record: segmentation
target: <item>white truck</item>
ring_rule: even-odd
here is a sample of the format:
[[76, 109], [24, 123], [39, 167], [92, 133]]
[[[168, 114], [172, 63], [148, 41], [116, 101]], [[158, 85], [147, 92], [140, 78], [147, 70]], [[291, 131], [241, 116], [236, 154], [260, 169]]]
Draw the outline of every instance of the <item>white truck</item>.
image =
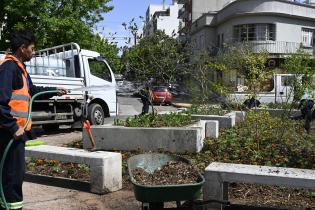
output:
[[[104, 118], [117, 115], [117, 105], [116, 84], [113, 72], [105, 59], [101, 57], [99, 53], [93, 51], [81, 49], [79, 45], [75, 43], [71, 43], [37, 51], [33, 59], [26, 63], [26, 69], [31, 76], [33, 83], [38, 86], [49, 87], [62, 87], [71, 90], [79, 89], [76, 91], [72, 91], [66, 95], [45, 100], [38, 100], [34, 102], [32, 117], [33, 125], [42, 125], [44, 129], [57, 129], [60, 124], [65, 124], [70, 125], [75, 128], [81, 127], [81, 122], [84, 104], [87, 104], [87, 116], [91, 123], [95, 125], [100, 125], [104, 123]], [[0, 54], [0, 59], [4, 57], [4, 54]], [[102, 88], [94, 88], [92, 87], [104, 87]]]
[[[293, 88], [290, 84], [290, 78], [294, 77], [294, 75], [290, 74], [275, 74], [272, 79], [270, 79], [267, 90], [264, 92], [260, 92], [256, 97], [256, 99], [260, 101], [262, 103], [288, 103], [292, 102], [294, 94], [293, 92]], [[244, 90], [240, 91], [237, 91], [231, 94], [230, 95], [230, 100], [237, 103], [241, 104], [245, 100], [249, 98], [249, 93], [246, 92], [246, 88], [239, 88]]]

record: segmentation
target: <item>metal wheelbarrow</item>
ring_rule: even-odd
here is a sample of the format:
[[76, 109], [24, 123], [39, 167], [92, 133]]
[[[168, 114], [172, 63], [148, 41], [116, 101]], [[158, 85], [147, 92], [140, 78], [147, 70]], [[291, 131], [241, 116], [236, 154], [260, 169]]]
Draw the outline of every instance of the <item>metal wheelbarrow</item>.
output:
[[132, 171], [137, 168], [141, 168], [148, 172], [152, 174], [157, 168], [160, 168], [170, 161], [179, 161], [191, 164], [189, 160], [179, 156], [163, 154], [143, 154], [134, 156], [128, 159], [128, 168], [131, 181], [133, 183], [135, 196], [138, 201], [142, 202], [142, 210], [151, 210], [164, 209], [164, 202], [169, 202], [174, 201], [178, 204], [176, 209], [196, 209], [198, 208], [187, 207], [183, 207], [181, 204], [182, 201], [191, 201], [192, 203], [200, 198], [202, 186], [205, 181], [204, 177], [198, 171], [198, 175], [197, 183], [189, 184], [165, 185], [142, 185], [136, 182], [133, 175]]

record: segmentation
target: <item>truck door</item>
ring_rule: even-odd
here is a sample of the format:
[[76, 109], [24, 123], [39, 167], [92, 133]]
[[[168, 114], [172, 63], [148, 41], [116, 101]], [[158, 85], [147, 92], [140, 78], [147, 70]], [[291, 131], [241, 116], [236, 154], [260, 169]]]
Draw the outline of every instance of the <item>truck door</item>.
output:
[[[90, 115], [97, 116], [98, 122], [94, 123], [92, 119], [92, 124], [102, 124], [103, 118], [111, 116], [116, 116], [116, 104], [117, 100], [116, 95], [116, 84], [114, 76], [109, 66], [105, 60], [100, 57], [86, 57], [86, 66], [89, 70], [88, 87], [99, 86], [104, 86], [104, 88], [97, 90], [89, 90], [88, 93], [94, 99], [90, 103], [89, 107], [91, 107], [91, 111]], [[93, 107], [97, 105], [101, 105], [102, 111], [99, 106], [98, 106], [99, 112], [97, 113], [93, 113]]]

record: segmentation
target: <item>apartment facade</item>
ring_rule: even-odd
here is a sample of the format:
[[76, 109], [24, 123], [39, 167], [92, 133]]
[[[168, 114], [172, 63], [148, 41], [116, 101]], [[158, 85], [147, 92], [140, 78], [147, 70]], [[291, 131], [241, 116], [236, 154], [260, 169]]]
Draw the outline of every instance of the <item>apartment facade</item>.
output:
[[145, 23], [143, 30], [143, 36], [145, 37], [150, 35], [154, 33], [158, 30], [163, 31], [168, 35], [177, 37], [180, 24], [182, 20], [178, 18], [178, 13], [182, 6], [182, 4], [178, 4], [177, 0], [173, 0], [173, 1], [172, 5], [149, 5], [148, 10], [147, 8]]
[[178, 3], [183, 5], [181, 9], [179, 10], [178, 17], [183, 20], [180, 26], [180, 33], [184, 34], [188, 34], [190, 30], [193, 23], [205, 13], [214, 12], [220, 11], [222, 8], [234, 0], [179, 0]]
[[315, 54], [315, 7], [312, 1], [310, 0], [308, 4], [303, 4], [291, 1], [281, 0], [235, 0], [224, 5], [221, 9], [216, 4], [210, 12], [204, 13], [191, 24], [187, 33], [193, 45], [198, 50], [212, 50], [214, 52], [222, 47], [224, 43], [229, 44], [246, 42], [251, 45], [254, 51], [267, 50], [270, 54], [279, 55], [293, 54], [301, 47], [308, 53]]
[[[199, 11], [194, 16], [194, 8], [193, 4], [199, 2], [203, 5], [203, 0], [186, 0], [185, 9], [188, 5], [192, 8], [191, 13], [186, 11], [186, 16], [190, 13], [192, 21], [190, 25], [185, 25], [185, 31], [186, 35], [191, 42], [195, 53], [206, 51], [214, 56], [225, 46], [241, 46], [246, 44], [255, 52], [267, 51], [269, 53], [268, 66], [276, 68], [280, 66], [283, 61], [288, 55], [296, 53], [301, 49], [305, 52], [311, 55], [315, 55], [315, 0], [308, 0], [302, 3], [296, 1], [280, 0], [238, 0], [222, 2], [211, 0], [208, 1], [209, 5], [204, 7], [204, 13]], [[222, 74], [214, 72], [210, 79], [216, 80], [218, 78], [224, 79], [225, 83], [234, 86], [240, 84], [244, 84], [244, 79], [240, 77], [234, 72], [227, 74]], [[180, 10], [179, 15], [183, 15]]]
[[309, 4], [283, 0], [237, 0], [231, 2], [224, 6], [221, 10], [204, 13], [197, 20], [193, 22], [189, 32], [190, 39], [197, 50], [209, 50], [215, 53], [218, 50], [225, 44], [246, 43], [250, 45], [255, 53], [266, 49], [272, 55], [277, 56], [281, 56], [294, 53], [301, 47], [306, 52], [310, 54], [315, 54], [315, 7], [312, 1], [310, 0]]

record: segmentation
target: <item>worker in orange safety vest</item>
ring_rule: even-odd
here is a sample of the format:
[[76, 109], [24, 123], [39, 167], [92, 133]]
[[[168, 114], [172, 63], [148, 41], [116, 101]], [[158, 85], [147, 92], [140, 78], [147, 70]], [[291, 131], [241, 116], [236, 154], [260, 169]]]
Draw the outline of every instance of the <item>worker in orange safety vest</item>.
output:
[[[58, 95], [62, 95], [66, 93], [66, 90], [62, 88], [40, 87], [33, 85], [32, 81], [26, 70], [24, 62], [30, 61], [34, 54], [35, 42], [35, 38], [33, 34], [27, 31], [21, 30], [12, 34], [10, 42], [10, 46], [13, 53], [5, 56], [4, 60], [0, 61], [0, 157], [1, 159], [5, 149], [10, 140], [14, 138], [14, 141], [7, 155], [3, 170], [3, 180], [2, 180], [5, 197], [10, 209], [22, 209], [23, 205], [23, 200], [22, 187], [25, 170], [25, 141], [28, 140], [27, 133], [31, 130], [32, 122], [30, 122], [25, 130], [23, 128], [27, 120], [27, 118], [31, 96], [39, 92], [53, 90], [59, 90]], [[4, 209], [5, 207], [3, 202], [0, 197], [0, 209]], [[56, 94], [51, 94], [44, 97], [50, 98]]]

